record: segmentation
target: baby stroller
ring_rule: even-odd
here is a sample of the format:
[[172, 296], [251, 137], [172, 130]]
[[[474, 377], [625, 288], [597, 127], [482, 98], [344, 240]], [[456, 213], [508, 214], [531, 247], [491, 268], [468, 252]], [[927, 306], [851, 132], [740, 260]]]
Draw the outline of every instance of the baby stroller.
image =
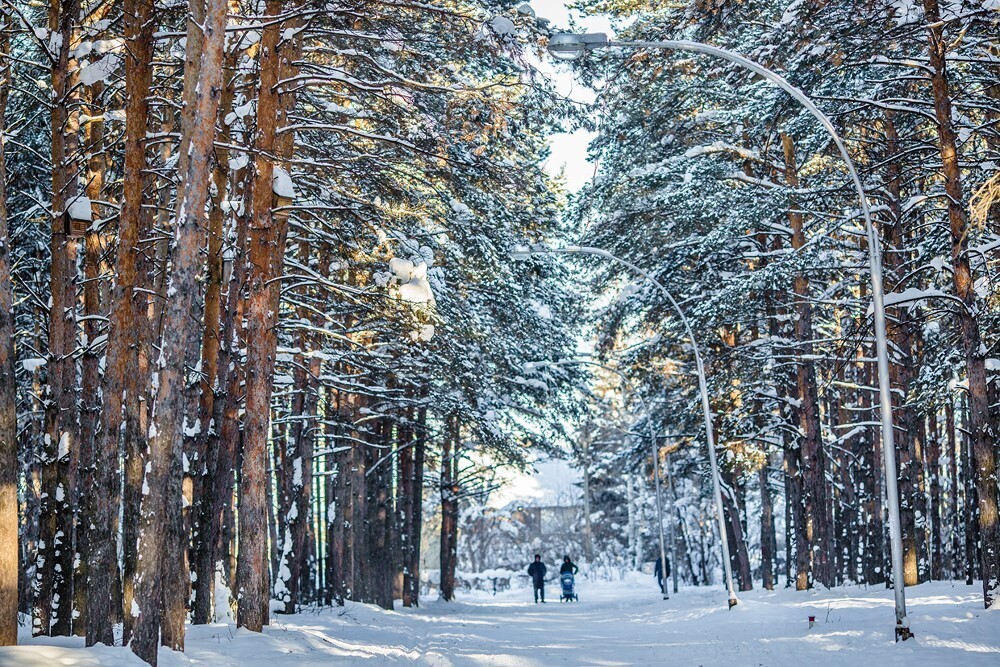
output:
[[574, 588], [575, 579], [573, 573], [567, 572], [560, 575], [560, 579], [562, 588], [562, 593], [560, 599], [561, 602], [570, 601], [578, 601], [578, 597], [575, 593]]

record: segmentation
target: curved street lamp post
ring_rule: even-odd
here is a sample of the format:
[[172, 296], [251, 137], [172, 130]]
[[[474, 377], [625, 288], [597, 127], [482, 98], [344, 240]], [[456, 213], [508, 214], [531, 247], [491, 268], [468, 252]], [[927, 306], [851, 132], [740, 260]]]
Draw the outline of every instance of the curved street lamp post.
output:
[[718, 47], [686, 40], [640, 41], [613, 42], [603, 33], [577, 34], [559, 33], [551, 37], [548, 47], [550, 54], [557, 59], [569, 61], [578, 59], [589, 51], [611, 47], [677, 50], [705, 54], [729, 61], [763, 77], [786, 92], [812, 114], [829, 134], [844, 161], [857, 194], [865, 222], [868, 245], [879, 385], [881, 429], [886, 498], [889, 516], [892, 572], [895, 610], [895, 641], [905, 640], [913, 636], [906, 615], [901, 530], [893, 429], [890, 379], [880, 242], [874, 227], [866, 195], [855, 166], [843, 142], [829, 118], [814, 104], [810, 98], [780, 75], [741, 55]]
[[722, 565], [724, 570], [730, 609], [739, 602], [735, 591], [726, 530], [721, 491], [721, 481], [715, 445], [715, 439], [706, 377], [701, 355], [693, 332], [687, 318], [672, 294], [656, 279], [640, 267], [601, 248], [582, 246], [569, 246], [554, 248], [540, 243], [530, 246], [517, 246], [511, 254], [513, 259], [525, 259], [535, 254], [581, 254], [602, 257], [619, 263], [646, 279], [652, 284], [666, 297], [681, 320], [691, 344], [695, 360], [713, 484], [713, 489], [722, 553]]

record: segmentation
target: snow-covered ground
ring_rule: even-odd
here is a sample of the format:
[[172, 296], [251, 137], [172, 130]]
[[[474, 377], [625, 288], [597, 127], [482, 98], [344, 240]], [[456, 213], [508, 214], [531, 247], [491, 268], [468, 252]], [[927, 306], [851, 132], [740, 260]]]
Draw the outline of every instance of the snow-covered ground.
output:
[[[627, 581], [616, 583], [578, 581], [579, 603], [534, 605], [528, 589], [515, 589], [494, 597], [479, 593], [463, 595], [458, 603], [429, 602], [419, 609], [390, 612], [360, 604], [291, 616], [277, 616], [262, 636], [222, 624], [190, 627], [185, 655], [161, 650], [160, 664], [253, 667], [359, 664], [546, 666], [551, 665], [787, 665], [797, 667], [817, 665], [1000, 665], [1000, 611], [983, 611], [978, 587], [935, 582], [908, 589], [909, 618], [918, 639], [896, 645], [892, 639], [892, 600], [889, 590], [845, 588], [819, 593], [753, 591], [742, 595], [740, 606], [728, 612], [721, 589], [684, 589], [668, 601], [660, 600], [648, 576]], [[123, 648], [82, 649], [82, 639], [26, 639], [27, 645], [0, 650], [0, 665], [26, 667], [87, 665], [121, 666], [142, 664]], [[816, 615], [816, 626], [809, 630], [807, 616]], [[555, 586], [549, 596], [557, 601]]]

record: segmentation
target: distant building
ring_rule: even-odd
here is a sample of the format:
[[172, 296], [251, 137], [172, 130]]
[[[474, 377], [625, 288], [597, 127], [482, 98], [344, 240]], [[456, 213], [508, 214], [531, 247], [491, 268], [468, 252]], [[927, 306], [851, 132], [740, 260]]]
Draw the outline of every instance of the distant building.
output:
[[583, 518], [583, 506], [579, 504], [569, 505], [552, 505], [530, 506], [519, 504], [513, 504], [509, 509], [511, 519], [524, 525], [527, 539], [544, 539], [556, 537], [568, 537], [579, 533], [579, 525]]

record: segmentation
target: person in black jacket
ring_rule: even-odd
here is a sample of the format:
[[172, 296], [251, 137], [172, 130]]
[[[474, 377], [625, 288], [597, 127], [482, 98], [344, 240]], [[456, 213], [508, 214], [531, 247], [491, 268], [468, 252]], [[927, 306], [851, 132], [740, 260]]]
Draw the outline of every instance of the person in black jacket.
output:
[[560, 574], [569, 573], [575, 575], [578, 571], [578, 567], [571, 561], [570, 556], [566, 555], [560, 568]]
[[666, 579], [671, 575], [670, 563], [669, 559], [665, 559], [666, 567], [664, 568], [660, 558], [658, 557], [655, 564], [654, 571], [654, 576], [657, 580], [661, 589], [661, 593], [666, 594]]
[[545, 564], [541, 562], [541, 555], [535, 554], [534, 561], [529, 566], [527, 571], [532, 580], [534, 593], [535, 603], [539, 603], [539, 597], [541, 598], [541, 602], [545, 604], [544, 595], [544, 580], [547, 570]]

